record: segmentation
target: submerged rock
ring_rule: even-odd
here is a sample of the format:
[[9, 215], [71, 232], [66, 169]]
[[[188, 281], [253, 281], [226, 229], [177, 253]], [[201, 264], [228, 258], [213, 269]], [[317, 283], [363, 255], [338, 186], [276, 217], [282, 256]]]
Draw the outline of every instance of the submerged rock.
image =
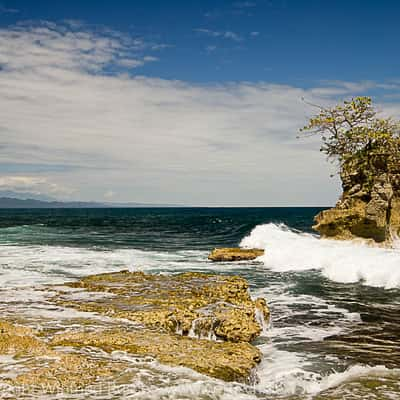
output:
[[264, 250], [260, 249], [253, 249], [231, 248], [217, 248], [212, 251], [208, 257], [209, 260], [214, 261], [223, 262], [236, 261], [253, 260], [260, 256], [264, 255]]
[[361, 238], [380, 245], [391, 245], [392, 241], [400, 235], [400, 165], [384, 159], [371, 160], [371, 167], [368, 171], [362, 168], [355, 163], [345, 165], [341, 174], [343, 193], [340, 199], [334, 208], [320, 212], [315, 218], [316, 223], [314, 227], [323, 237], [345, 240]]

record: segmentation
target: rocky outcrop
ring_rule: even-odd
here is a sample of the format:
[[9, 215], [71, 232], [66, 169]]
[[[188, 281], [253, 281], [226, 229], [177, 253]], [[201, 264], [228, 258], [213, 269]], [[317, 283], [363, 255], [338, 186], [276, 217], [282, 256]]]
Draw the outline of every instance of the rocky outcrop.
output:
[[[259, 349], [250, 343], [259, 335], [269, 319], [269, 311], [264, 298], [252, 300], [249, 294], [247, 281], [239, 277], [197, 273], [187, 273], [172, 275], [152, 275], [139, 272], [120, 271], [120, 272], [88, 276], [78, 281], [49, 287], [46, 304], [65, 311], [69, 316], [54, 324], [50, 319], [35, 319], [33, 325], [38, 327], [38, 332], [24, 325], [32, 325], [31, 320], [17, 315], [9, 316], [12, 321], [0, 320], [0, 356], [18, 358], [18, 367], [9, 375], [6, 364], [0, 362], [0, 385], [22, 388], [29, 393], [70, 393], [99, 384], [120, 380], [119, 376], [129, 369], [129, 361], [117, 355], [122, 351], [145, 362], [153, 363], [155, 359], [162, 364], [187, 367], [206, 375], [227, 381], [254, 383], [256, 379], [255, 368], [261, 360], [262, 355]], [[128, 379], [133, 379], [131, 371]]]
[[77, 288], [81, 288], [91, 292], [104, 292], [104, 298], [98, 295], [92, 300], [89, 296], [84, 299], [74, 297], [67, 293], [62, 293], [54, 300], [61, 305], [76, 308], [82, 311], [89, 311], [119, 318], [124, 318], [162, 332], [177, 333], [183, 336], [187, 336], [237, 342], [250, 342], [260, 334], [262, 328], [256, 316], [261, 311], [267, 321], [270, 314], [264, 299], [252, 300], [249, 294], [247, 282], [242, 278], [235, 276], [224, 276], [190, 272], [176, 275], [154, 275], [137, 272], [122, 271], [115, 273], [111, 273], [89, 276], [67, 285]]
[[117, 321], [131, 321], [129, 329], [116, 328], [91, 331], [66, 332], [55, 336], [51, 341], [51, 346], [97, 347], [105, 351], [123, 350], [136, 355], [153, 357], [162, 363], [177, 366], [184, 366], [210, 376], [228, 381], [250, 382], [254, 379], [253, 370], [261, 359], [261, 352], [249, 343], [258, 337], [268, 322], [269, 310], [263, 298], [251, 299], [246, 280], [236, 276], [226, 276], [191, 272], [173, 275], [149, 274], [138, 272], [121, 271], [114, 273], [109, 273], [89, 276], [75, 282], [51, 288], [59, 293], [50, 300], [60, 306], [103, 315]]
[[390, 245], [394, 239], [400, 234], [400, 165], [396, 163], [391, 163], [386, 160], [377, 158], [370, 161], [370, 168], [362, 168], [354, 162], [346, 164], [341, 174], [343, 193], [340, 199], [334, 208], [320, 212], [315, 218], [316, 225], [313, 227], [324, 237], [346, 240], [360, 238], [368, 240], [373, 243], [384, 245]]
[[253, 260], [260, 256], [264, 255], [264, 250], [260, 249], [254, 249], [232, 248], [217, 248], [212, 251], [208, 257], [209, 260], [217, 262], [225, 262], [238, 261]]

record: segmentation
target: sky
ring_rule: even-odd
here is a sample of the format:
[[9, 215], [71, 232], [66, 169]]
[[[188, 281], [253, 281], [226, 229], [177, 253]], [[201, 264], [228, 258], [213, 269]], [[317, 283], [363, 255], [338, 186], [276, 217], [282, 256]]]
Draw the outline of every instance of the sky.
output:
[[383, 116], [400, 117], [400, 23], [400, 3], [396, 1], [342, 1], [258, 0], [236, 1], [74, 0], [44, 1], [0, 0], [0, 187], [0, 191], [12, 191], [65, 200], [155, 203], [201, 206], [328, 206], [334, 204], [340, 194], [340, 184], [335, 167], [319, 151], [319, 138], [297, 139], [298, 131], [315, 111], [306, 103], [330, 105], [355, 96], [371, 95]]

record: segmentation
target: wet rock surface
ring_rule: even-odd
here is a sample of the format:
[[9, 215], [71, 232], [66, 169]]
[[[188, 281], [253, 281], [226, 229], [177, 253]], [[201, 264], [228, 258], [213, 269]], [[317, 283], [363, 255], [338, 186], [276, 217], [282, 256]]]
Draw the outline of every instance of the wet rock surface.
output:
[[[93, 301], [90, 296], [84, 298], [71, 296], [67, 293], [62, 293], [54, 300], [59, 304], [85, 311], [95, 312], [118, 318], [124, 318], [148, 328], [170, 333], [176, 333], [185, 336], [223, 340], [235, 342], [250, 342], [258, 336], [263, 328], [256, 316], [260, 309], [266, 320], [270, 314], [264, 300], [253, 301], [249, 295], [247, 282], [242, 278], [234, 276], [224, 276], [189, 272], [176, 275], [151, 275], [138, 272], [121, 271], [121, 272], [90, 276], [68, 285], [74, 288], [82, 288], [88, 291], [97, 293]], [[105, 293], [103, 298], [98, 292]]]
[[55, 393], [63, 391], [76, 391], [105, 377], [111, 377], [122, 370], [127, 366], [120, 362], [114, 363], [92, 359], [82, 354], [69, 354], [55, 349], [42, 338], [38, 337], [36, 332], [29, 328], [13, 324], [0, 320], [0, 356], [8, 355], [14, 368], [13, 374], [8, 373], [7, 369], [0, 368], [0, 382], [15, 386], [28, 393]]
[[[250, 343], [261, 333], [262, 326], [268, 322], [269, 311], [264, 298], [252, 300], [248, 292], [248, 283], [239, 277], [194, 273], [171, 275], [152, 275], [122, 271], [121, 272], [89, 276], [80, 280], [63, 285], [45, 287], [40, 289], [46, 293], [44, 317], [33, 317], [31, 313], [18, 315], [11, 314], [0, 320], [0, 357], [7, 358], [7, 362], [0, 362], [0, 388], [21, 388], [28, 393], [72, 393], [92, 386], [120, 380], [129, 369], [124, 357], [136, 357], [141, 360], [150, 360], [170, 366], [186, 367], [203, 374], [227, 381], [250, 383], [256, 381], [255, 368], [261, 360], [261, 352]], [[51, 320], [51, 310], [65, 310], [65, 317], [56, 323]]]
[[144, 330], [131, 330], [127, 331], [117, 329], [108, 331], [67, 333], [55, 336], [52, 342], [53, 345], [78, 347], [87, 346], [96, 347], [108, 352], [120, 350], [134, 354], [155, 357], [159, 362], [175, 366], [184, 366], [204, 374], [227, 381], [236, 381], [250, 383], [253, 378], [252, 371], [261, 360], [261, 353], [257, 348], [247, 343], [216, 342], [203, 339], [202, 340]]
[[231, 248], [216, 248], [209, 255], [208, 259], [215, 262], [226, 262], [237, 261], [254, 260], [258, 257], [264, 254], [264, 249], [253, 249]]

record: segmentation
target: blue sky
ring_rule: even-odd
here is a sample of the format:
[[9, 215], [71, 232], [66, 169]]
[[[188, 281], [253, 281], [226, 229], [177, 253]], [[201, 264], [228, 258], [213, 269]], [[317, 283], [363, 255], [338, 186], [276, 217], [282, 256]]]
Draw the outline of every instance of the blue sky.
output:
[[393, 1], [300, 1], [278, 0], [216, 1], [60, 1], [0, 1], [0, 106], [5, 113], [0, 124], [0, 189], [30, 192], [66, 199], [152, 202], [203, 205], [325, 205], [334, 203], [340, 191], [338, 179], [328, 179], [333, 169], [318, 152], [318, 141], [300, 142], [295, 139], [297, 129], [303, 125], [310, 111], [302, 101], [302, 96], [325, 105], [359, 94], [371, 94], [384, 114], [399, 116], [399, 73], [400, 3]]
[[[310, 86], [321, 80], [342, 80], [347, 81], [397, 79], [400, 65], [399, 47], [400, 27], [398, 20], [400, 13], [400, 3], [396, 1], [374, 1], [370, 0], [334, 1], [265, 0], [245, 1], [157, 1], [153, 0], [139, 1], [72, 0], [68, 1], [2, 1], [3, 8], [19, 11], [1, 14], [0, 20], [2, 25], [10, 24], [23, 20], [39, 20], [59, 21], [70, 19], [104, 26], [171, 46], [162, 53], [162, 62], [144, 66], [139, 72], [150, 76], [199, 82], [248, 81], [268, 80], [272, 82]], [[238, 39], [214, 35], [218, 32], [233, 32]], [[201, 29], [209, 30], [209, 33], [196, 31]]]

